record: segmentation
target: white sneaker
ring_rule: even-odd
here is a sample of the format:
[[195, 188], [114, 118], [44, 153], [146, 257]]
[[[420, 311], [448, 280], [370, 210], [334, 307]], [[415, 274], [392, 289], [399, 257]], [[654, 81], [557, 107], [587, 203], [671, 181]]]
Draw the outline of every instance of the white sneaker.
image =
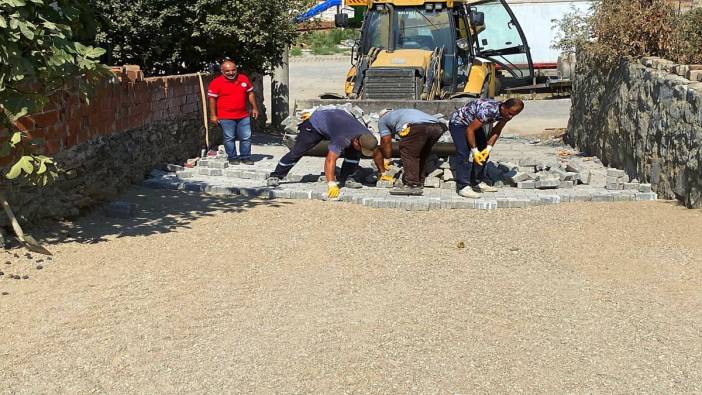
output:
[[471, 186], [467, 186], [459, 190], [458, 194], [463, 197], [475, 199], [482, 197], [481, 193], [474, 191]]
[[484, 182], [480, 182], [477, 186], [477, 187], [480, 191], [481, 192], [497, 192], [498, 190], [497, 188], [490, 186]]

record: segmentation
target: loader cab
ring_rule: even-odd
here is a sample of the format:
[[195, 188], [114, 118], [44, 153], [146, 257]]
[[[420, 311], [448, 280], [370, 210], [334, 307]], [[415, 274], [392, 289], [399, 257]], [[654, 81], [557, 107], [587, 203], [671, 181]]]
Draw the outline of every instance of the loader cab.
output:
[[[374, 4], [367, 12], [364, 19], [359, 46], [359, 54], [367, 54], [373, 48], [379, 48], [387, 54], [399, 53], [406, 54], [414, 53], [416, 58], [420, 53], [429, 54], [437, 48], [443, 48], [443, 66], [445, 70], [442, 83], [450, 85], [453, 83], [456, 44], [454, 31], [455, 27], [451, 8], [447, 8], [445, 3], [426, 3], [422, 6], [394, 6], [389, 3]], [[401, 57], [389, 55], [390, 63], [398, 67], [403, 67]], [[404, 63], [406, 67], [418, 66], [416, 63]]]
[[530, 51], [523, 31], [517, 19], [508, 5], [502, 0], [490, 0], [467, 5], [469, 15], [483, 14], [484, 24], [474, 37], [474, 48], [476, 57], [486, 59], [496, 64], [501, 76], [503, 87], [507, 86], [526, 85], [533, 83], [534, 72]]
[[426, 2], [422, 5], [398, 6], [388, 2], [371, 3], [364, 17], [360, 38], [355, 49], [354, 66], [359, 58], [374, 51], [378, 54], [367, 68], [400, 69], [415, 68], [420, 79], [427, 65], [426, 58], [437, 49], [441, 49], [441, 70], [439, 78], [444, 96], [464, 90], [475, 64], [493, 64], [504, 74], [520, 80], [515, 84], [524, 84], [534, 75], [531, 59], [522, 30], [508, 5], [502, 0], [482, 1], [454, 1], [451, 9], [446, 2]]

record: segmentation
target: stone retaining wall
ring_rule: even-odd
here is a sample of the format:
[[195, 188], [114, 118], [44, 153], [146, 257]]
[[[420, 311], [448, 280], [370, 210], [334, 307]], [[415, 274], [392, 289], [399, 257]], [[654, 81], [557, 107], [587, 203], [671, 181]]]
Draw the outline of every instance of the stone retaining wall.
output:
[[606, 165], [626, 170], [629, 177], [652, 183], [659, 197], [678, 199], [690, 208], [702, 208], [702, 90], [702, 66], [692, 65], [676, 65], [669, 61], [657, 58], [645, 58], [638, 62], [622, 62], [616, 69], [605, 73], [582, 62], [578, 63], [573, 85], [571, 114], [567, 134], [568, 143], [587, 154], [598, 156]]
[[65, 93], [52, 98], [51, 103], [43, 113], [33, 114], [20, 120], [19, 125], [28, 135], [46, 140], [46, 153], [53, 156], [65, 172], [57, 182], [44, 189], [13, 187], [9, 195], [10, 202], [23, 222], [43, 217], [63, 217], [77, 215], [81, 209], [110, 198], [132, 183], [142, 181], [153, 168], [167, 162], [177, 163], [198, 155], [204, 142], [199, 83], [196, 75], [169, 76], [143, 79], [139, 73], [121, 73], [122, 78], [100, 87], [89, 103], [81, 102], [78, 96]]

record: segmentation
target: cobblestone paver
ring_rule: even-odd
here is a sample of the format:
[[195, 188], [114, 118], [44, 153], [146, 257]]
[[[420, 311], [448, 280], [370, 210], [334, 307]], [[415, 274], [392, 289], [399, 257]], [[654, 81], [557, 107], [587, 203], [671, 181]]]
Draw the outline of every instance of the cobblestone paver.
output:
[[[268, 187], [265, 180], [287, 148], [278, 144], [255, 144], [254, 149], [256, 163], [252, 165], [228, 165], [224, 157], [201, 159], [195, 168], [187, 169], [171, 165], [168, 172], [156, 170], [144, 184], [148, 187], [271, 198], [326, 200], [326, 183], [323, 178], [323, 158], [305, 157], [297, 165], [286, 180], [277, 187]], [[552, 189], [539, 189], [535, 187], [540, 181], [521, 181], [520, 183], [532, 182], [534, 187], [513, 187], [497, 181], [498, 193], [484, 193], [480, 199], [468, 199], [459, 196], [453, 187], [453, 181], [443, 182], [439, 188], [424, 187], [424, 195], [419, 197], [395, 196], [389, 194], [390, 189], [367, 185], [359, 189], [344, 188], [338, 201], [378, 208], [395, 208], [409, 210], [455, 209], [471, 209], [492, 210], [500, 208], [517, 208], [573, 202], [606, 202], [656, 200], [656, 195], [647, 184], [629, 184], [627, 189], [609, 189], [600, 185], [584, 185], [577, 181], [562, 181]], [[512, 163], [538, 166], [542, 163], [559, 163], [591, 162], [598, 163], [597, 158], [589, 158], [580, 156], [570, 148], [556, 141], [540, 142], [522, 138], [506, 136], [502, 138], [491, 155], [494, 164]], [[361, 167], [368, 173], [374, 173], [371, 160], [361, 160]], [[619, 173], [610, 169], [609, 174]], [[598, 165], [605, 171], [604, 166]]]

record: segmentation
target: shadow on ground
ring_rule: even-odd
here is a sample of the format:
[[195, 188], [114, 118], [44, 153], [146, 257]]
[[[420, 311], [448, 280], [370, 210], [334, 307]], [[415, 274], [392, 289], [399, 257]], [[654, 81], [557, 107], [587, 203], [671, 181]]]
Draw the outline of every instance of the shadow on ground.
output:
[[86, 215], [70, 221], [54, 222], [46, 222], [40, 225], [34, 230], [36, 234], [47, 247], [64, 242], [99, 243], [113, 237], [128, 237], [167, 233], [190, 228], [191, 223], [200, 218], [230, 213], [236, 213], [255, 209], [260, 206], [275, 207], [282, 207], [291, 203], [243, 196], [213, 195], [193, 192], [153, 189], [135, 186], [114, 200], [137, 204], [135, 215], [125, 218], [116, 218], [108, 215], [108, 203], [95, 209]]

